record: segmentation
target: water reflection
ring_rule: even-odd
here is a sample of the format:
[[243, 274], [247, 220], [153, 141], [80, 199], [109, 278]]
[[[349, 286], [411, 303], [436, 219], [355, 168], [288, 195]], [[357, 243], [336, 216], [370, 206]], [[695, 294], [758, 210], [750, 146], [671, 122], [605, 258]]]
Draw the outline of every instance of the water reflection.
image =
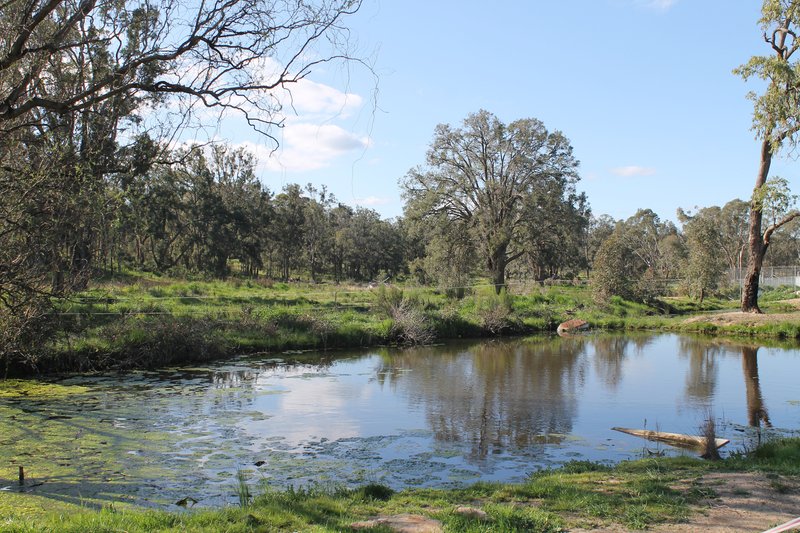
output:
[[[599, 377], [610, 389], [615, 390], [618, 388], [624, 375], [624, 362], [628, 351], [628, 347], [633, 341], [630, 337], [616, 336], [594, 338], [591, 343], [594, 350], [594, 367]], [[643, 338], [638, 339], [641, 344]], [[646, 339], [643, 344], [648, 343]]]
[[748, 423], [750, 426], [760, 428], [762, 423], [769, 429], [772, 425], [762, 395], [759, 377], [758, 362], [758, 354], [759, 348], [752, 346], [742, 346], [742, 365], [744, 376], [746, 391], [748, 418]]
[[720, 345], [710, 343], [706, 340], [689, 337], [681, 337], [679, 341], [679, 354], [681, 358], [688, 359], [689, 364], [686, 378], [685, 387], [687, 399], [693, 404], [710, 409], [712, 405], [718, 378], [718, 360], [725, 352]]
[[401, 381], [409, 402], [424, 405], [427, 421], [437, 440], [445, 442], [464, 442], [468, 447], [468, 456], [473, 459], [485, 458], [489, 455], [549, 442], [558, 442], [571, 431], [586, 366], [585, 352], [586, 344], [583, 339], [568, 340], [552, 339], [538, 342], [492, 342], [473, 346], [468, 350], [431, 348], [408, 351], [385, 359], [377, 372], [395, 386]]
[[[800, 407], [795, 377], [800, 370], [800, 350], [774, 350], [671, 335], [590, 335], [574, 337], [495, 341], [401, 350], [384, 349], [299, 361], [288, 354], [279, 359], [255, 358], [197, 368], [117, 376], [76, 376], [60, 383], [86, 388], [68, 401], [12, 395], [0, 403], [0, 419], [6, 420], [0, 450], [0, 463], [14, 465], [17, 460], [46, 480], [45, 489], [57, 478], [67, 479], [77, 487], [88, 480], [96, 483], [95, 496], [124, 490], [140, 501], [173, 502], [189, 494], [205, 502], [236, 500], [231, 488], [237, 468], [252, 467], [253, 475], [281, 487], [330, 480], [351, 485], [377, 480], [395, 487], [461, 484], [479, 480], [520, 481], [532, 469], [556, 465], [571, 459], [625, 460], [641, 450], [641, 443], [613, 434], [612, 426], [639, 427], [644, 418], [666, 431], [693, 432], [711, 407], [733, 425], [799, 427]], [[106, 487], [107, 472], [123, 473], [130, 486]], [[742, 432], [727, 431], [726, 438], [738, 439]]]

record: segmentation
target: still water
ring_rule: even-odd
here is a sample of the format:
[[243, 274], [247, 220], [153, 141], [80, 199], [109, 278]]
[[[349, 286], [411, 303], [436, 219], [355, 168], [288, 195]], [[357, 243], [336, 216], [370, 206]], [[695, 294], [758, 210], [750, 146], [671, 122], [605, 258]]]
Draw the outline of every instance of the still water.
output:
[[276, 488], [322, 483], [349, 485], [377, 482], [395, 487], [456, 486], [481, 480], [522, 481], [530, 472], [576, 459], [618, 461], [652, 453], [678, 452], [610, 430], [618, 426], [696, 434], [709, 413], [717, 420], [720, 435], [732, 439], [728, 452], [750, 445], [760, 432], [792, 433], [800, 427], [800, 349], [769, 348], [673, 335], [587, 336], [567, 338], [535, 338], [406, 349], [377, 349], [315, 357], [290, 355], [242, 359], [201, 368], [182, 368], [120, 376], [76, 376], [45, 384], [46, 394], [27, 393], [19, 382], [0, 383], [0, 490], [15, 490], [18, 464], [27, 472], [25, 491], [71, 501], [126, 501], [147, 505], [170, 505], [189, 496], [204, 506], [235, 501], [237, 471], [255, 485], [265, 484]]

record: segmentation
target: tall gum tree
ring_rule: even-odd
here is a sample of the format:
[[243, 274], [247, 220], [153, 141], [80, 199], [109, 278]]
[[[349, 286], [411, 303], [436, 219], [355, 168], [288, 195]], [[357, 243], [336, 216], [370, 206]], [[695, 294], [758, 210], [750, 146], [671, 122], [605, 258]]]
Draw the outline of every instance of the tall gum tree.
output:
[[756, 77], [767, 82], [766, 90], [760, 95], [750, 92], [749, 97], [754, 103], [753, 126], [761, 143], [760, 161], [751, 203], [748, 240], [749, 258], [742, 292], [741, 307], [742, 312], [761, 313], [758, 303], [759, 276], [773, 232], [800, 215], [797, 211], [792, 211], [764, 227], [765, 200], [770, 196], [769, 174], [773, 156], [786, 146], [796, 148], [799, 140], [800, 122], [800, 64], [796, 56], [800, 43], [797, 39], [795, 30], [800, 22], [800, 0], [765, 0], [762, 7], [761, 25], [765, 42], [772, 50], [771, 55], [754, 57], [734, 71], [746, 80]]
[[[573, 156], [571, 144], [560, 131], [549, 132], [541, 121], [531, 118], [518, 120], [506, 125], [488, 111], [482, 110], [468, 116], [459, 129], [445, 124], [438, 125], [427, 154], [427, 168], [413, 168], [401, 182], [406, 202], [406, 215], [412, 218], [429, 219], [432, 223], [465, 224], [498, 294], [505, 285], [506, 269], [509, 264], [525, 254], [524, 242], [528, 221], [524, 208], [530, 197], [548, 190], [556, 190], [567, 194], [559, 200], [565, 202], [574, 196], [574, 185], [578, 179], [578, 162]], [[563, 187], [547, 187], [553, 180], [562, 183]]]

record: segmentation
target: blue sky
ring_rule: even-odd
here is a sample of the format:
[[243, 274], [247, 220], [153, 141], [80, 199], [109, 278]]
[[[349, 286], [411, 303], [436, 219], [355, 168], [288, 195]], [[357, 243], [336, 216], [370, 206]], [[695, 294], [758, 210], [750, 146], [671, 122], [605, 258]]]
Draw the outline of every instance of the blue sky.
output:
[[[718, 205], [751, 194], [758, 163], [759, 146], [750, 128], [752, 105], [745, 93], [760, 88], [733, 75], [732, 70], [755, 54], [768, 54], [758, 23], [761, 2], [736, 0], [500, 0], [490, 3], [473, 0], [365, 0], [362, 9], [347, 22], [355, 49], [374, 64], [377, 82], [365, 68], [329, 66], [315, 70], [304, 84], [293, 91], [295, 110], [280, 133], [281, 149], [270, 157], [268, 143], [238, 126], [219, 132], [235, 144], [245, 143], [260, 156], [259, 176], [273, 192], [287, 183], [326, 185], [342, 202], [374, 208], [387, 218], [403, 214], [398, 181], [410, 168], [423, 163], [436, 123], [459, 124], [468, 114], [485, 108], [505, 122], [531, 117], [539, 118], [550, 130], [560, 129], [571, 141], [581, 165], [579, 189], [586, 192], [594, 214], [626, 218], [640, 208], [651, 208], [663, 218], [675, 220], [675, 209]], [[785, 159], [774, 166], [772, 171], [793, 181], [794, 161]]]

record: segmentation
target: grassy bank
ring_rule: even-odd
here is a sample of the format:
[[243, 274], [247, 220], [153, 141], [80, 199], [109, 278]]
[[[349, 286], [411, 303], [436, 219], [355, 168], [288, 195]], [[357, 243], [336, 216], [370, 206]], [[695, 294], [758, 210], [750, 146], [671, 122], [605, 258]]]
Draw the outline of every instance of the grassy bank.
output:
[[[21, 373], [79, 370], [150, 368], [179, 363], [193, 363], [244, 353], [310, 349], [330, 349], [379, 345], [424, 343], [447, 339], [526, 334], [554, 331], [559, 323], [575, 317], [589, 321], [595, 329], [643, 329], [800, 339], [800, 316], [757, 325], [714, 323], [714, 312], [735, 310], [737, 302], [731, 299], [706, 300], [702, 305], [687, 299], [673, 298], [647, 305], [614, 298], [604, 305], [594, 302], [589, 288], [578, 286], [511, 286], [510, 293], [497, 296], [489, 285], [470, 288], [457, 300], [434, 288], [281, 283], [234, 279], [229, 281], [186, 281], [135, 274], [122, 279], [106, 280], [58, 305], [55, 315], [56, 329], [51, 343], [18, 366]], [[767, 313], [786, 312], [784, 298], [790, 294], [776, 291], [763, 299]], [[687, 323], [686, 317], [703, 312], [710, 319]]]
[[[262, 486], [239, 487], [241, 505], [228, 508], [166, 512], [108, 506], [98, 509], [60, 502], [42, 495], [5, 492], [0, 500], [0, 531], [97, 531], [351, 531], [353, 523], [380, 516], [414, 513], [439, 520], [446, 531], [529, 531], [554, 532], [575, 527], [592, 528], [618, 525], [632, 529], [642, 529], [655, 524], [687, 522], [715, 493], [713, 486], [700, 482], [707, 474], [725, 472], [764, 472], [778, 494], [793, 489], [790, 481], [800, 475], [800, 439], [787, 439], [768, 443], [749, 455], [740, 454], [720, 462], [709, 462], [688, 458], [653, 458], [623, 463], [612, 467], [588, 462], [573, 462], [560, 469], [533, 473], [525, 483], [511, 485], [482, 483], [461, 489], [418, 489], [395, 492], [376, 484], [354, 489], [318, 486], [278, 492]], [[460, 506], [468, 506], [481, 512], [457, 512]]]

